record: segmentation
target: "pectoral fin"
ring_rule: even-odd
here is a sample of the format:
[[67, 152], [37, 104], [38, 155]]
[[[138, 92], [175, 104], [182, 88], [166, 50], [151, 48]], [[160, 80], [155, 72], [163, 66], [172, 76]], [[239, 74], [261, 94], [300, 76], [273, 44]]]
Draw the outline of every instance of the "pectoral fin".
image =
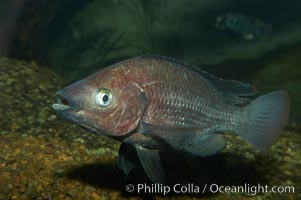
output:
[[163, 183], [165, 182], [165, 173], [163, 169], [160, 161], [159, 150], [155, 149], [150, 149], [143, 147], [139, 145], [135, 145], [135, 146], [139, 159], [144, 170], [147, 175], [152, 182]]

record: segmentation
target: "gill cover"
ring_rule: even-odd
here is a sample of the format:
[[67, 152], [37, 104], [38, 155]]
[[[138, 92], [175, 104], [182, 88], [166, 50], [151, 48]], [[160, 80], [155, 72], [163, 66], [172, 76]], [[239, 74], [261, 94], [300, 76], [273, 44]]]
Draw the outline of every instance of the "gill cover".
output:
[[118, 136], [125, 135], [137, 129], [139, 122], [142, 117], [145, 110], [146, 110], [147, 104], [147, 99], [142, 89], [137, 85], [133, 83], [131, 83], [126, 86], [122, 88], [121, 95], [118, 95], [118, 107], [119, 107], [118, 111], [113, 114], [117, 116], [112, 116], [112, 118], [117, 119], [114, 124], [114, 126], [110, 131], [113, 136]]

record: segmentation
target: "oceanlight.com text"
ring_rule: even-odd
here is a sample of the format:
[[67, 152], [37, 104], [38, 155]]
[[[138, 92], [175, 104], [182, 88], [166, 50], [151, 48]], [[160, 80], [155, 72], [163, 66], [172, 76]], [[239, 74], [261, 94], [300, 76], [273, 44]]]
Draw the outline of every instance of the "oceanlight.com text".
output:
[[243, 185], [239, 186], [224, 186], [216, 184], [209, 184], [199, 185], [192, 183], [184, 184], [164, 185], [159, 183], [155, 183], [151, 184], [142, 183], [137, 185], [129, 184], [126, 187], [126, 191], [130, 193], [134, 192], [140, 194], [161, 194], [166, 195], [170, 193], [186, 194], [190, 194], [219, 193], [246, 193], [251, 195], [255, 195], [261, 193], [294, 193], [295, 191], [294, 186], [274, 186], [262, 185], [258, 183], [257, 185], [251, 185], [247, 183]]

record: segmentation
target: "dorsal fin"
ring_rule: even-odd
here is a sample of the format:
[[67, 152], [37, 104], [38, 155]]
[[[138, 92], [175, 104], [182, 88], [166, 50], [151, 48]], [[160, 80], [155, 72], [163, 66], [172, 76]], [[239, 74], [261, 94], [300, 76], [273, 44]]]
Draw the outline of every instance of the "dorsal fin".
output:
[[219, 81], [211, 81], [211, 82], [220, 93], [222, 95], [231, 103], [235, 104], [236, 105], [242, 105], [247, 104], [250, 100], [249, 96], [250, 97], [256, 94], [256, 89], [253, 87], [251, 85], [242, 83], [242, 82], [230, 80], [221, 80]]
[[225, 97], [228, 102], [232, 104], [238, 105], [242, 105], [247, 104], [250, 100], [251, 99], [247, 98], [256, 94], [256, 89], [249, 84], [245, 84], [241, 82], [232, 80], [225, 80], [223, 79], [206, 72], [197, 67], [185, 63], [176, 59], [161, 56], [153, 55], [144, 55], [137, 58], [156, 59], [157, 59], [170, 62], [173, 63], [184, 66], [197, 73], [207, 80], [214, 86], [223, 97]]

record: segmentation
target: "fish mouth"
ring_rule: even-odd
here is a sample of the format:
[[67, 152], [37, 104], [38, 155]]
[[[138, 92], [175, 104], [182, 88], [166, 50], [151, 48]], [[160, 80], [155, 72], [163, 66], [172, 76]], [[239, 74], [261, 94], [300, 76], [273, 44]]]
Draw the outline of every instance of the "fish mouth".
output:
[[57, 112], [64, 118], [75, 123], [84, 128], [97, 134], [101, 134], [101, 133], [97, 127], [97, 125], [92, 122], [85, 116], [85, 112], [84, 111], [80, 109], [80, 106], [78, 100], [74, 97], [63, 90], [59, 90], [56, 94], [57, 99], [57, 103], [52, 104], [52, 108]]
[[52, 106], [53, 109], [58, 112], [73, 111], [78, 111], [79, 109], [79, 107], [75, 99], [73, 98], [64, 91], [62, 90], [60, 90], [56, 93], [57, 103], [54, 103]]

